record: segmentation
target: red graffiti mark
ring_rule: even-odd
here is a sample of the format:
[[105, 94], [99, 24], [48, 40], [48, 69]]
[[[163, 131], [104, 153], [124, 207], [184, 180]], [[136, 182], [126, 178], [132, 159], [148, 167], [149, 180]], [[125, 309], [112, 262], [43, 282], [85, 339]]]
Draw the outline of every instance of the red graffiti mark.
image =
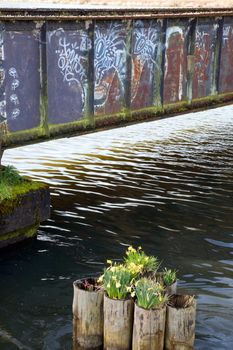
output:
[[133, 60], [132, 68], [133, 67], [132, 71], [132, 75], [131, 98], [131, 105], [133, 109], [138, 109], [146, 107], [151, 105], [152, 104], [153, 94], [153, 88], [151, 85], [152, 79], [151, 75], [151, 71], [148, 66], [149, 62], [143, 62], [139, 59], [135, 58]]
[[117, 72], [114, 73], [111, 84], [109, 85], [110, 87], [108, 93], [107, 99], [105, 105], [105, 113], [108, 114], [114, 114], [118, 112], [122, 109], [122, 105], [121, 96], [122, 96], [121, 85]]
[[111, 68], [104, 76], [101, 80], [99, 84], [95, 88], [95, 98], [98, 102], [98, 107], [95, 111], [97, 115], [108, 114], [113, 114], [121, 111], [122, 105], [122, 89], [120, 80], [117, 71]]
[[221, 53], [220, 70], [219, 89], [221, 93], [230, 92], [232, 92], [233, 88], [233, 27], [230, 25], [226, 25], [223, 29], [222, 48]]
[[186, 80], [186, 71], [187, 69], [185, 57], [186, 56], [185, 49], [185, 39], [183, 33], [177, 32], [173, 32], [170, 36], [167, 41], [166, 57], [165, 66], [164, 89], [164, 99], [165, 103], [181, 101], [183, 99], [184, 91], [184, 87]]
[[134, 100], [137, 93], [138, 87], [140, 83], [141, 75], [143, 66], [143, 62], [139, 59], [136, 57], [134, 57], [132, 61], [132, 78], [131, 95], [131, 99]]

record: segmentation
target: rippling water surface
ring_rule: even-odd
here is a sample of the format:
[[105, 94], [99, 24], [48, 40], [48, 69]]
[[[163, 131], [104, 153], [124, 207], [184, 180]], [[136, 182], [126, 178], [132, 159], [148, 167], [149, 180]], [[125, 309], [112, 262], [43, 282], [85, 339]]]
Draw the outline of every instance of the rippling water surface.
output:
[[37, 240], [16, 250], [0, 254], [0, 350], [26, 349], [41, 350], [71, 349], [72, 327], [71, 305], [72, 301], [72, 282], [77, 278], [101, 271], [107, 258], [120, 258], [129, 244], [140, 245], [149, 253], [157, 255], [166, 265], [179, 270], [179, 287], [197, 295], [198, 299], [197, 327], [195, 348], [206, 350], [233, 349], [233, 194], [233, 106], [166, 119], [88, 135], [9, 150], [4, 155], [3, 163], [15, 165], [22, 174], [47, 183], [51, 186], [52, 204], [52, 217], [40, 227]]

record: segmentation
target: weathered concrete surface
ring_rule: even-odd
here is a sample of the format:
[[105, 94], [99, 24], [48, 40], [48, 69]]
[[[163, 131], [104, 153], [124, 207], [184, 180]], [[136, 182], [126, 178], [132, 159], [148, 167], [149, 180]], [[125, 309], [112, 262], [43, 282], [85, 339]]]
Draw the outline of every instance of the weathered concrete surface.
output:
[[50, 198], [48, 186], [42, 185], [40, 189], [29, 191], [21, 195], [16, 196], [12, 199], [6, 199], [0, 203], [0, 248], [2, 248], [21, 241], [32, 237], [36, 235], [37, 229], [40, 223], [41, 222], [49, 218], [50, 212]]

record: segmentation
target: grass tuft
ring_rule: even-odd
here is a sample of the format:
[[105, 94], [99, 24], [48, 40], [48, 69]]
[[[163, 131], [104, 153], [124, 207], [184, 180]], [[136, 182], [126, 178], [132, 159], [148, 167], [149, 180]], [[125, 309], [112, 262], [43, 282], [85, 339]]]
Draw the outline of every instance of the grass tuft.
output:
[[12, 166], [5, 166], [0, 172], [0, 201], [5, 200], [3, 199], [8, 199], [12, 197], [12, 187], [20, 185], [24, 182], [25, 182], [25, 179], [22, 178], [16, 169]]
[[[0, 214], [6, 211], [7, 207], [10, 205], [10, 208], [14, 203], [14, 202], [19, 196], [31, 191], [47, 187], [47, 185], [38, 182], [30, 181], [22, 176], [18, 173], [17, 169], [12, 166], [7, 166], [0, 169]], [[3, 206], [3, 202], [5, 203]], [[12, 202], [11, 204], [8, 203]]]

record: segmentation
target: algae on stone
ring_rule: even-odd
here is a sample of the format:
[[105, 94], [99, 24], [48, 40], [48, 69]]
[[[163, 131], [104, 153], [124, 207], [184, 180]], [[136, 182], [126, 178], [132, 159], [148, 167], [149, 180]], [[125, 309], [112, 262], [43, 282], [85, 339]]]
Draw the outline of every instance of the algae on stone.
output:
[[21, 196], [31, 191], [34, 191], [40, 189], [47, 188], [48, 186], [42, 183], [30, 181], [27, 179], [21, 176], [15, 168], [11, 166], [6, 166], [1, 169], [0, 174], [0, 215], [4, 215], [9, 214], [14, 210], [14, 208], [18, 206]]

